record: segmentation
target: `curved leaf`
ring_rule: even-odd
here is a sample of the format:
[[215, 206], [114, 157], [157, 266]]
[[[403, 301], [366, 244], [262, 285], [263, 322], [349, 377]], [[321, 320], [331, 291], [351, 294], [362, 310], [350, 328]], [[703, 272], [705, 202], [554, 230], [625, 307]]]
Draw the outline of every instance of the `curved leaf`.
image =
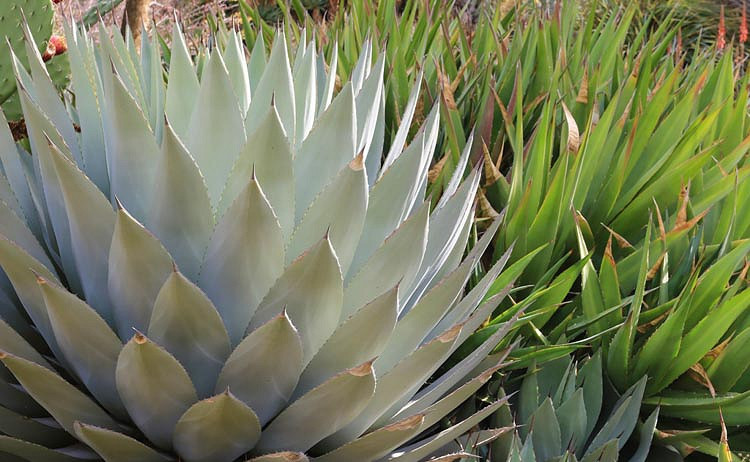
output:
[[61, 447], [72, 443], [71, 436], [66, 432], [52, 419], [43, 419], [31, 418], [26, 415], [17, 413], [0, 405], [0, 433], [32, 443], [48, 447]]
[[341, 312], [342, 294], [342, 280], [337, 260], [327, 236], [287, 267], [283, 274], [269, 291], [258, 308], [247, 331], [253, 330], [285, 309], [291, 321], [297, 329], [303, 345], [304, 357], [303, 363], [305, 366], [338, 326]]
[[121, 433], [91, 425], [75, 422], [74, 427], [75, 432], [78, 438], [92, 448], [107, 462], [163, 462], [173, 460], [162, 455], [153, 449], [134, 439]]
[[371, 432], [324, 455], [316, 458], [316, 462], [347, 462], [356, 460], [363, 462], [374, 461], [389, 454], [394, 449], [414, 437], [423, 429], [424, 414], [417, 414]]
[[45, 304], [37, 283], [37, 274], [51, 281], [59, 282], [54, 274], [42, 264], [9, 240], [0, 234], [0, 266], [10, 280], [17, 295], [34, 324], [50, 347], [58, 358], [62, 356], [50, 324], [49, 318]]
[[246, 143], [233, 166], [225, 185], [216, 215], [221, 217], [246, 187], [248, 181], [254, 174], [261, 186], [281, 226], [284, 237], [288, 239], [291, 235], [294, 225], [294, 189], [293, 156], [289, 143], [275, 106], [269, 106], [268, 110], [257, 129], [250, 134]]
[[123, 204], [138, 220], [143, 221], [147, 216], [147, 211], [152, 207], [151, 198], [156, 172], [156, 161], [159, 157], [159, 147], [145, 115], [119, 77], [108, 74], [104, 65], [103, 77], [105, 96], [101, 99], [104, 103], [104, 126], [106, 150], [112, 197], [117, 197]]
[[249, 462], [309, 462], [309, 460], [304, 454], [295, 452], [280, 452], [276, 453], [268, 454], [258, 457], [250, 459]]
[[176, 133], [184, 138], [187, 132], [200, 90], [200, 85], [186, 44], [179, 23], [175, 21], [172, 35], [168, 82], [166, 93], [166, 101], [165, 112]]
[[147, 331], [153, 307], [159, 291], [173, 270], [174, 264], [170, 255], [158, 240], [126, 211], [119, 207], [109, 256], [108, 286], [112, 302], [116, 328], [121, 339], [125, 340], [131, 337], [134, 329], [138, 331]]
[[116, 374], [117, 389], [132, 420], [149, 440], [161, 448], [168, 449], [172, 448], [172, 439], [174, 428], [181, 415], [199, 399], [187, 373], [174, 357], [139, 333], [125, 345], [120, 354], [117, 365]]
[[78, 271], [87, 301], [110, 325], [114, 324], [111, 304], [107, 288], [108, 258], [115, 222], [115, 213], [109, 202], [92, 182], [69, 160], [54, 145], [50, 145], [52, 159], [62, 191], [69, 221], [71, 243]]
[[254, 92], [246, 119], [246, 128], [248, 133], [254, 132], [259, 125], [263, 116], [274, 100], [281, 120], [289, 139], [293, 140], [295, 136], [295, 122], [296, 116], [294, 88], [286, 41], [285, 34], [277, 34], [273, 44], [269, 60]]
[[360, 238], [367, 208], [367, 185], [362, 156], [360, 155], [348, 164], [322, 191], [315, 199], [302, 217], [291, 238], [287, 251], [287, 261], [291, 261], [318, 241], [327, 231], [339, 261], [342, 273], [346, 273]]
[[281, 412], [264, 430], [256, 450], [266, 452], [288, 449], [295, 451], [306, 451], [321, 440], [344, 426], [357, 416], [367, 405], [371, 398], [375, 389], [375, 377], [371, 360], [361, 365], [341, 373], [304, 395]]
[[175, 428], [174, 443], [175, 449], [186, 462], [201, 462], [232, 461], [253, 448], [261, 434], [261, 428], [257, 417], [249, 407], [227, 392], [221, 394], [197, 403], [187, 410], [177, 423]]
[[309, 135], [301, 144], [294, 160], [294, 172], [315, 172], [315, 175], [305, 174], [295, 174], [296, 215], [298, 222], [310, 204], [318, 194], [342, 168], [352, 161], [356, 154], [356, 126], [354, 104], [354, 96], [350, 84], [347, 84], [324, 113], [319, 116]]
[[[477, 424], [497, 411], [507, 401], [501, 400], [487, 406], [469, 417], [431, 437], [413, 444], [401, 450], [393, 456], [385, 459], [389, 461], [408, 462], [416, 462], [424, 460], [435, 451], [439, 449], [453, 440], [466, 433]], [[507, 432], [511, 429], [505, 429]]]
[[14, 330], [0, 317], [0, 351], [4, 351], [19, 357], [35, 363], [48, 369], [53, 370], [52, 366], [20, 335]]
[[165, 127], [162, 150], [157, 169], [159, 181], [155, 184], [148, 215], [147, 226], [170, 252], [183, 274], [192, 280], [197, 277], [204, 253], [214, 226], [212, 210], [208, 192], [200, 171], [195, 162], [169, 125]]
[[301, 377], [300, 382], [295, 392], [295, 396], [299, 396], [322, 383], [329, 378], [342, 371], [362, 363], [368, 359], [376, 357], [383, 351], [392, 335], [396, 322], [398, 310], [398, 287], [395, 287], [358, 310], [338, 328], [309, 363]]
[[190, 121], [185, 143], [204, 176], [210, 202], [214, 207], [218, 205], [221, 194], [234, 161], [245, 143], [245, 129], [242, 115], [225, 64], [217, 48], [215, 47], [203, 69], [202, 78], [194, 112]]
[[363, 434], [377, 421], [390, 419], [392, 415], [383, 415], [396, 403], [406, 397], [410, 397], [440, 365], [450, 351], [460, 332], [461, 326], [456, 326], [431, 342], [424, 345], [402, 361], [389, 372], [379, 378], [374, 395], [364, 410], [349, 424], [323, 442], [323, 447], [332, 449], [356, 438]]
[[75, 435], [73, 425], [76, 420], [111, 429], [118, 429], [119, 425], [104, 411], [86, 395], [52, 371], [37, 364], [4, 352], [0, 352], [0, 360], [14, 375], [27, 392], [69, 433]]
[[176, 270], [166, 281], [157, 296], [148, 329], [148, 336], [172, 354], [183, 365], [190, 376], [200, 397], [210, 396], [214, 388], [217, 376], [231, 350], [228, 334], [215, 307], [202, 291]]
[[[18, 461], [38, 461], [42, 460], [45, 462], [79, 462], [84, 459], [65, 454], [65, 453], [53, 450], [46, 447], [17, 439], [8, 436], [0, 435], [0, 455], [12, 454], [19, 457]], [[9, 462], [16, 462], [15, 458]], [[89, 454], [84, 455], [89, 457]]]
[[276, 280], [284, 272], [284, 242], [279, 224], [257, 181], [252, 178], [219, 222], [210, 241], [199, 279], [199, 284], [215, 304], [227, 328], [233, 345], [239, 343], [256, 309]]
[[25, 222], [4, 202], [0, 201], [0, 234], [16, 244], [51, 271], [54, 272], [55, 268], [45, 252]]
[[115, 383], [115, 370], [118, 356], [122, 348], [122, 344], [117, 336], [100, 316], [90, 306], [68, 291], [40, 278], [39, 284], [49, 316], [52, 327], [59, 346], [78, 377], [99, 402], [108, 410], [120, 418], [125, 418], [127, 414], [118, 394]]
[[417, 136], [412, 141], [409, 146], [381, 176], [370, 191], [368, 209], [361, 239], [347, 278], [355, 275], [351, 272], [357, 271], [367, 262], [382, 244], [409, 215], [415, 204], [419, 204], [422, 199], [419, 195], [419, 182], [426, 175], [432, 155], [432, 150], [426, 145], [425, 136], [432, 140], [437, 134], [436, 113], [432, 113]]
[[[274, 417], [288, 402], [296, 386], [302, 371], [303, 352], [301, 341], [297, 332], [285, 312], [283, 312], [248, 335], [229, 356], [217, 380], [216, 392], [230, 388], [233, 394], [250, 406], [264, 425]], [[256, 378], [248, 381], [248, 377]]]
[[344, 291], [344, 297], [342, 315], [347, 317], [356, 309], [373, 299], [398, 283], [401, 287], [408, 287], [412, 281], [421, 264], [427, 242], [429, 209], [429, 202], [425, 202], [420, 209], [416, 212], [397, 229], [369, 259], [349, 282]]

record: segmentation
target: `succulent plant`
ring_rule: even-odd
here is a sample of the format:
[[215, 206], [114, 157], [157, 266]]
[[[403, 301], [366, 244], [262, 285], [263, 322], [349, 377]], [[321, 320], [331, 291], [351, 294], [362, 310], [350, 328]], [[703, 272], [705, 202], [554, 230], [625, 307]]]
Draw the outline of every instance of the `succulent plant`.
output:
[[[29, 42], [37, 45], [44, 54], [48, 71], [58, 89], [67, 85], [69, 76], [69, 65], [61, 37], [53, 36], [54, 16], [55, 12], [53, 4], [61, 0], [6, 0], [0, 3], [0, 38], [3, 42], [1, 46], [0, 59], [0, 103], [7, 119], [12, 120], [20, 118], [21, 114], [20, 102], [17, 94], [13, 60], [11, 50], [15, 53], [19, 64], [28, 67], [27, 60], [28, 46]], [[32, 36], [37, 40], [30, 40], [27, 36]], [[10, 45], [10, 50], [6, 43], [6, 39]], [[29, 26], [24, 28], [24, 22]], [[57, 47], [53, 46], [57, 42]]]
[[436, 142], [439, 112], [435, 109], [406, 147], [418, 86], [386, 158], [382, 160], [383, 57], [373, 65], [373, 54], [365, 51], [349, 82], [334, 96], [335, 79], [312, 43], [299, 45], [293, 63], [280, 33], [268, 59], [260, 41], [247, 62], [239, 37], [232, 32], [225, 46], [198, 55], [198, 73], [179, 30], [175, 30], [166, 85], [158, 41], [143, 41], [140, 57], [120, 34], [103, 34], [98, 45], [83, 31], [67, 29], [75, 102], [67, 106], [57, 94], [37, 52], [30, 61], [30, 72], [17, 67], [20, 94], [32, 155], [15, 145], [4, 123], [0, 125], [0, 215], [0, 315], [0, 455], [34, 461], [104, 460], [111, 462], [178, 460], [192, 462], [308, 460], [327, 461], [420, 460], [435, 454], [504, 404], [501, 399], [462, 419], [454, 413], [498, 368], [485, 359], [514, 321], [488, 339], [478, 350], [426, 384], [439, 367], [488, 316], [508, 292], [484, 299], [489, 287], [505, 265], [501, 259], [467, 295], [463, 289], [500, 222], [496, 222], [463, 258], [471, 227], [479, 169], [462, 180], [469, 149], [444, 195], [434, 204], [425, 199], [427, 172]]
[[[490, 461], [495, 462], [518, 461], [524, 462], [581, 461], [600, 461], [613, 462], [618, 460], [620, 452], [630, 438], [637, 425], [646, 383], [645, 376], [622, 395], [610, 409], [604, 409], [605, 395], [601, 356], [599, 351], [579, 365], [569, 358], [561, 358], [539, 366], [534, 365], [526, 372], [513, 399], [515, 406], [515, 421], [510, 406], [506, 405], [494, 416], [495, 423], [505, 426], [517, 424], [517, 431], [502, 436], [493, 443]], [[633, 462], [644, 462], [648, 456], [659, 413], [657, 408], [650, 415], [640, 429], [639, 441], [629, 460]]]

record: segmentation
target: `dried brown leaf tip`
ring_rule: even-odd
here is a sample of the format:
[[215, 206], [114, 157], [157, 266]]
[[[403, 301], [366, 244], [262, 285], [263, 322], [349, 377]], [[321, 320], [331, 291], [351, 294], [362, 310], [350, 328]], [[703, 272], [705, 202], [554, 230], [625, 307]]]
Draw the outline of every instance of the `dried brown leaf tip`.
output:
[[445, 165], [448, 158], [451, 154], [449, 151], [428, 171], [428, 181], [433, 184], [439, 177]]
[[280, 452], [278, 453], [268, 454], [256, 459], [252, 459], [251, 461], [274, 462], [305, 462], [309, 459], [303, 454], [295, 452]]
[[353, 160], [349, 162], [349, 168], [354, 171], [359, 171], [363, 170], [364, 166], [364, 152], [360, 152]]
[[366, 376], [373, 374], [373, 370], [372, 366], [376, 358], [374, 358], [360, 365], [350, 369], [347, 372], [351, 375], [358, 377]]
[[441, 335], [436, 338], [436, 340], [442, 343], [449, 343], [454, 341], [458, 336], [462, 329], [464, 325], [463, 323], [456, 325]]
[[563, 101], [562, 106], [568, 128], [567, 148], [570, 152], [575, 153], [579, 151], [580, 145], [580, 134], [578, 126], [576, 121], [574, 117]]
[[415, 415], [397, 422], [387, 426], [382, 429], [388, 431], [406, 431], [414, 429], [419, 427], [424, 421], [425, 414], [417, 414]]

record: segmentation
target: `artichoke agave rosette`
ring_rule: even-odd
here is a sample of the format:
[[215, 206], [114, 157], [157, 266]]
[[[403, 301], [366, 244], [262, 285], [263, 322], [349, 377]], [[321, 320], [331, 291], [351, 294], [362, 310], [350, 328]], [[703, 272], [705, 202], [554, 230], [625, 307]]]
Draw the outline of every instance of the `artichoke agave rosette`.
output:
[[505, 264], [501, 259], [466, 296], [463, 289], [497, 227], [497, 221], [462, 261], [469, 236], [479, 173], [476, 169], [462, 180], [469, 149], [444, 195], [433, 207], [425, 197], [427, 172], [437, 140], [438, 110], [432, 111], [411, 143], [406, 143], [420, 88], [416, 87], [384, 162], [380, 160], [384, 142], [383, 58], [373, 64], [369, 44], [350, 79], [335, 96], [335, 76], [311, 43], [299, 47], [291, 63], [283, 34], [278, 34], [268, 60], [261, 40], [247, 59], [238, 35], [229, 34], [221, 45], [193, 60], [179, 30], [175, 30], [166, 85], [158, 41], [142, 40], [140, 57], [132, 43], [113, 33], [96, 46], [85, 32], [68, 29], [74, 100], [60, 100], [37, 52], [32, 55], [30, 70], [15, 68], [32, 154], [15, 144], [4, 123], [0, 124], [0, 268], [0, 315], [0, 453], [26, 460], [187, 461], [280, 460], [359, 461], [382, 460], [416, 461], [436, 454], [503, 404], [497, 401], [438, 432], [431, 431], [487, 381], [497, 365], [484, 360], [513, 322], [501, 329], [473, 353], [425, 386], [425, 382], [496, 307], [507, 291], [484, 300], [488, 289]]

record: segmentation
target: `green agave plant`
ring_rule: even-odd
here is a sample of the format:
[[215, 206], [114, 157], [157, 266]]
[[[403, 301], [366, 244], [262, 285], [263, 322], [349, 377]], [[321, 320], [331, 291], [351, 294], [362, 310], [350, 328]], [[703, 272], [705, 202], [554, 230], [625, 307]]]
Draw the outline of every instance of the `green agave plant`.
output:
[[464, 287], [500, 222], [496, 222], [462, 260], [472, 222], [479, 170], [463, 181], [461, 167], [436, 204], [424, 199], [440, 119], [435, 109], [406, 147], [411, 115], [407, 113], [384, 161], [381, 119], [384, 61], [366, 54], [342, 89], [334, 96], [335, 79], [312, 43], [300, 45], [292, 62], [283, 35], [278, 36], [267, 59], [260, 40], [248, 61], [237, 34], [193, 62], [179, 29], [175, 31], [166, 85], [159, 43], [143, 38], [140, 56], [130, 37], [103, 34], [99, 46], [84, 32], [68, 28], [74, 102], [60, 99], [37, 53], [32, 53], [30, 72], [16, 65], [18, 84], [32, 152], [15, 145], [4, 123], [0, 124], [0, 265], [3, 270], [0, 310], [0, 454], [4, 460], [142, 462], [172, 460], [193, 462], [309, 460], [326, 461], [422, 460], [451, 450], [448, 444], [501, 407], [501, 399], [459, 419], [454, 411], [490, 378], [501, 358], [484, 359], [508, 330], [500, 330], [472, 354], [425, 383], [499, 304], [508, 290], [485, 300], [485, 295], [505, 263], [501, 260], [464, 296]]
[[[518, 461], [527, 462], [572, 461], [617, 461], [637, 425], [647, 378], [643, 378], [620, 396], [610, 409], [603, 409], [606, 401], [601, 354], [598, 352], [578, 365], [570, 358], [560, 358], [539, 366], [533, 365], [520, 380], [506, 387], [508, 392], [513, 391], [513, 409], [507, 403], [493, 418], [493, 423], [507, 426], [518, 425], [516, 432], [501, 436], [492, 445], [489, 461], [495, 462]], [[635, 449], [626, 460], [633, 462], [643, 462], [648, 457], [659, 413], [657, 408], [647, 419], [638, 432], [640, 441], [634, 442]], [[512, 409], [516, 410], [514, 419]]]

